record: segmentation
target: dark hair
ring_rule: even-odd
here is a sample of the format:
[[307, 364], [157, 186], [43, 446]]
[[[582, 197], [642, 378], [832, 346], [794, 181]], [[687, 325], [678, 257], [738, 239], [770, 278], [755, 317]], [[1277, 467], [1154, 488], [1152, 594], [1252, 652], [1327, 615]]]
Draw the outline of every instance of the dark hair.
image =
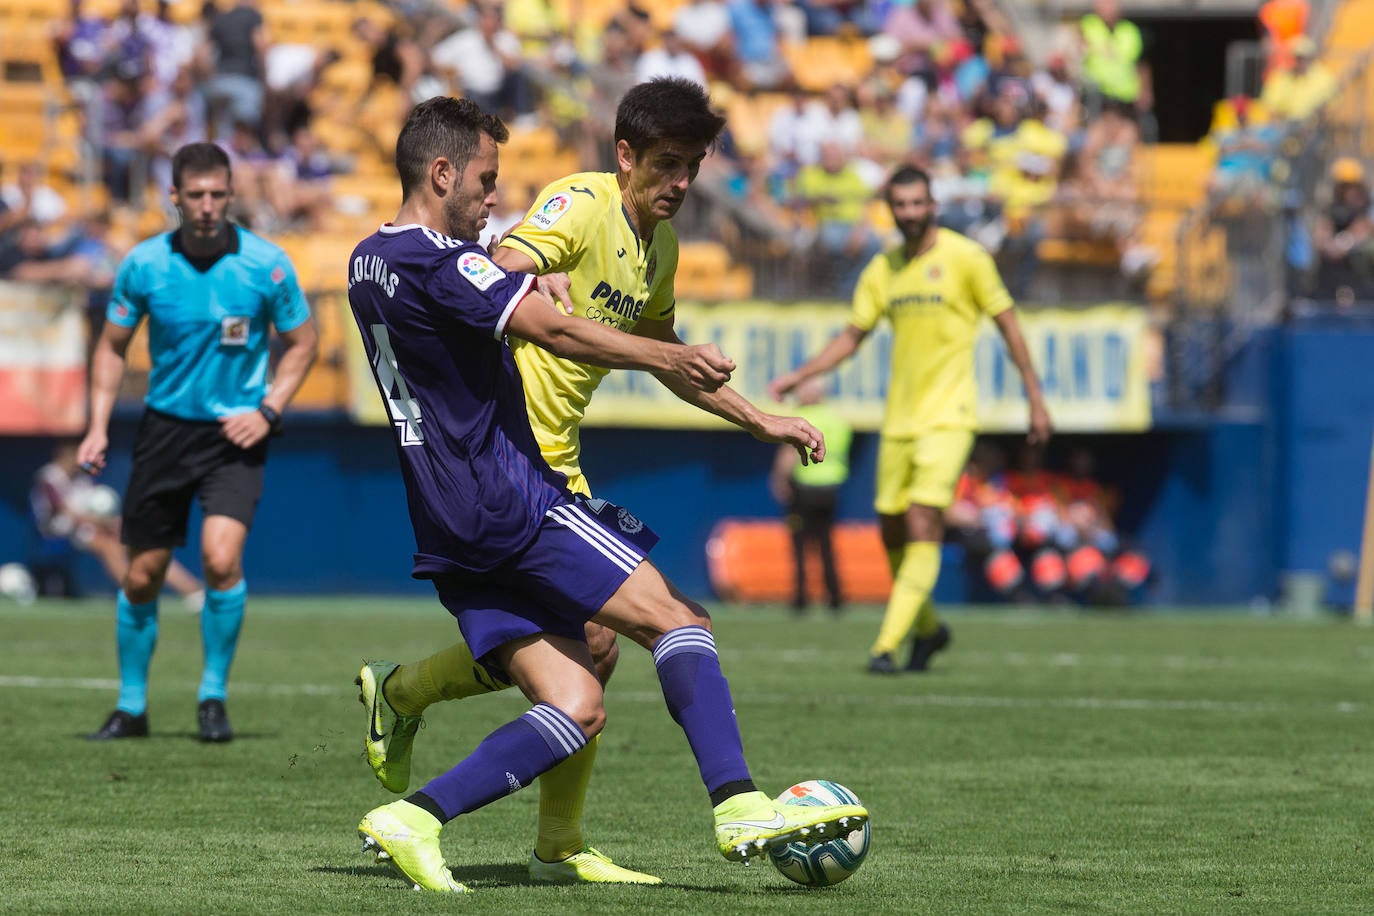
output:
[[895, 170], [889, 178], [884, 187], [884, 198], [891, 204], [891, 191], [893, 187], [900, 185], [923, 184], [929, 191], [930, 187], [930, 177], [928, 173], [919, 167], [908, 165], [902, 165]]
[[172, 172], [173, 186], [179, 189], [184, 175], [188, 172], [200, 174], [224, 168], [232, 181], [232, 170], [230, 158], [226, 152], [216, 144], [208, 142], [196, 142], [184, 145], [175, 152], [172, 159]]
[[460, 171], [464, 170], [479, 148], [481, 134], [486, 133], [498, 144], [506, 142], [510, 132], [498, 116], [484, 112], [471, 99], [435, 96], [415, 106], [404, 123], [397, 140], [395, 159], [404, 198], [423, 185], [430, 165], [436, 158], [445, 157]]
[[712, 110], [705, 90], [698, 83], [679, 77], [659, 77], [637, 85], [626, 92], [617, 108], [614, 138], [617, 142], [624, 140], [638, 154], [657, 142], [668, 140], [681, 142], [714, 144], [726, 122], [725, 118]]

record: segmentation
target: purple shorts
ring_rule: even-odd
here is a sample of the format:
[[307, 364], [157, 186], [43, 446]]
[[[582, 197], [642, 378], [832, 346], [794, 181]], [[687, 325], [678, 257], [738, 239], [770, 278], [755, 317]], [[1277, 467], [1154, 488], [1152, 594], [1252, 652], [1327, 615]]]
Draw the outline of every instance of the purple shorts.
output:
[[583, 640], [585, 623], [605, 605], [657, 542], [658, 536], [630, 512], [607, 501], [576, 496], [573, 501], [558, 503], [549, 509], [534, 540], [525, 551], [501, 567], [479, 576], [444, 576], [433, 578], [441, 603], [455, 618], [475, 658], [499, 676], [506, 676], [483, 657], [506, 642], [542, 633]]

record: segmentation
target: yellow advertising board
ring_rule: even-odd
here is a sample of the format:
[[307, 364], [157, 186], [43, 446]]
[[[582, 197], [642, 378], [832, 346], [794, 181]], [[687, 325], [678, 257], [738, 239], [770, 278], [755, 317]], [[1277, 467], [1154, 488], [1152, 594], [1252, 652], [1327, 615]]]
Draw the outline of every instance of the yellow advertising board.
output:
[[[1024, 309], [1018, 313], [1057, 430], [1082, 432], [1139, 431], [1151, 427], [1148, 364], [1150, 337], [1144, 310], [1131, 305], [1102, 305], [1078, 309]], [[767, 383], [818, 351], [847, 324], [848, 308], [838, 304], [745, 302], [704, 305], [679, 302], [676, 323], [679, 336], [691, 343], [714, 342], [738, 364], [731, 386], [756, 404], [767, 404]], [[584, 418], [587, 425], [657, 428], [722, 428], [726, 423], [677, 399], [648, 373], [613, 370], [599, 388]], [[891, 357], [891, 335], [887, 324], [879, 324], [852, 359], [834, 373], [831, 398], [859, 430], [877, 430], [881, 423]], [[973, 354], [979, 389], [979, 420], [985, 432], [1024, 430], [1027, 416], [1021, 382], [991, 321], [986, 322]], [[360, 423], [387, 423], [360, 345], [349, 349], [354, 416]]]

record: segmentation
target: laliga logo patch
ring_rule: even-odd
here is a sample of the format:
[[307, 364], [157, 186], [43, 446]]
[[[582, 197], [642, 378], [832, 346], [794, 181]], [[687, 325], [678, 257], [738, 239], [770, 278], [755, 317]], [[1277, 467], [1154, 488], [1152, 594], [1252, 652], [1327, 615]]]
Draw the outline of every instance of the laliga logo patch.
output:
[[505, 273], [484, 255], [476, 252], [466, 252], [458, 258], [457, 265], [460, 272], [469, 282], [480, 290], [485, 291], [492, 285], [504, 277]]
[[644, 527], [644, 523], [626, 509], [620, 508], [617, 514], [618, 525], [625, 534], [638, 534]]
[[565, 193], [559, 193], [548, 199], [540, 209], [529, 217], [529, 222], [543, 229], [548, 229], [571, 207], [572, 199], [570, 195]]

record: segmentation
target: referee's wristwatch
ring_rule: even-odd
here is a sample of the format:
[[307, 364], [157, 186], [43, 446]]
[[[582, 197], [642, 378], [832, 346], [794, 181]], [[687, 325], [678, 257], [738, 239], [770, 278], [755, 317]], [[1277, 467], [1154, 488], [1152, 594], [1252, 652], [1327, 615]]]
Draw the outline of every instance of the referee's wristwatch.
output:
[[259, 406], [258, 411], [268, 422], [271, 434], [274, 435], [281, 433], [282, 423], [282, 418], [280, 413], [270, 406], [264, 403]]

